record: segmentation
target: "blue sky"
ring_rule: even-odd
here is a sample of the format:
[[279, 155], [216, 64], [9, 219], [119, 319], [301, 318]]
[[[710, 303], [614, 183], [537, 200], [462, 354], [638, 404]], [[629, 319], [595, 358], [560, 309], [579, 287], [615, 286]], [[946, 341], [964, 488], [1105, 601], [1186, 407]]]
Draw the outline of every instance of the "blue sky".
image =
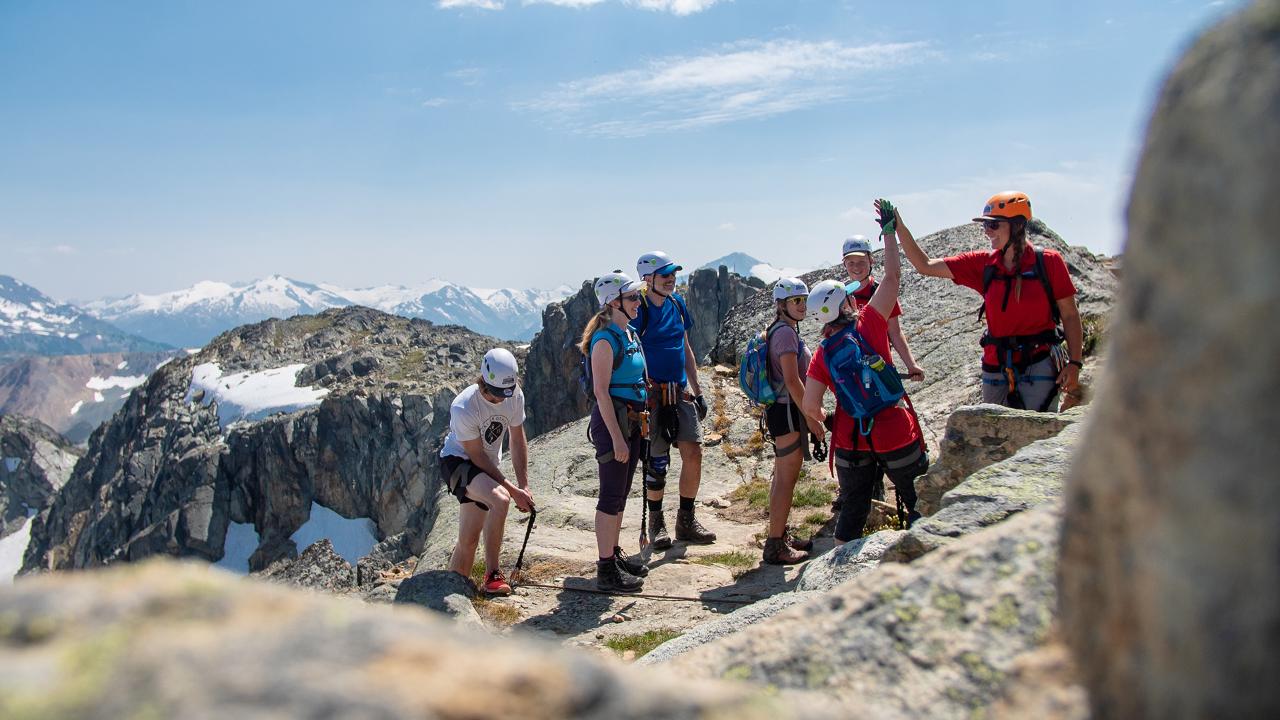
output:
[[690, 267], [738, 249], [780, 266], [807, 267], [835, 261], [843, 236], [872, 232], [871, 199], [891, 197], [917, 235], [966, 222], [992, 192], [1020, 188], [1031, 195], [1034, 211], [1072, 243], [1111, 253], [1121, 248], [1124, 198], [1159, 82], [1195, 35], [1238, 2], [821, 2], [817, 0], [371, 0], [367, 2], [124, 0], [105, 2], [0, 1], [0, 269], [62, 299], [179, 289], [202, 279], [234, 281], [274, 274], [356, 287], [440, 277], [475, 286], [552, 287], [632, 264], [642, 251], [661, 248]]

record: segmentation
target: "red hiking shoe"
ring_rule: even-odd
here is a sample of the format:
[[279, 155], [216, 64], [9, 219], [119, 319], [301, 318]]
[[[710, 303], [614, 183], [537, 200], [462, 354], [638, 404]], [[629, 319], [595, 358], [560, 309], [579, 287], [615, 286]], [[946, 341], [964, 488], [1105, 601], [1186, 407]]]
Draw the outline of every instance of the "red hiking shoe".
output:
[[495, 569], [486, 576], [482, 589], [486, 594], [504, 596], [512, 594], [512, 589], [505, 579], [501, 571]]

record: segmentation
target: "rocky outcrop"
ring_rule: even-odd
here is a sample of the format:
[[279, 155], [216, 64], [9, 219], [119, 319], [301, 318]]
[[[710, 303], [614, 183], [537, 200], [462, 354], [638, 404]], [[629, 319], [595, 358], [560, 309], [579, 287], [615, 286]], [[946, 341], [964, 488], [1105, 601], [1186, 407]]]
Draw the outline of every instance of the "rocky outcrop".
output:
[[[1005, 521], [1012, 515], [1040, 506], [1059, 503], [1073, 453], [1080, 444], [1080, 427], [1072, 422], [1056, 436], [1029, 444], [1009, 458], [978, 471], [944, 495], [938, 512], [917, 522], [885, 551], [883, 560], [893, 562], [909, 562], [956, 540]], [[1079, 418], [1077, 409], [1061, 417]]]
[[[980, 403], [980, 348], [978, 342], [985, 325], [975, 319], [980, 300], [976, 292], [947, 280], [925, 277], [914, 272], [904, 258], [900, 304], [902, 308], [901, 325], [918, 362], [925, 368], [928, 377], [921, 383], [908, 383], [907, 387], [925, 430], [930, 449], [936, 454], [948, 418], [957, 407]], [[1077, 301], [1089, 331], [1086, 344], [1096, 352], [1096, 335], [1110, 309], [1118, 281], [1099, 257], [1082, 248], [1071, 246], [1038, 219], [1029, 225], [1030, 239], [1035, 246], [1055, 249], [1063, 254], [1078, 292]], [[725, 319], [711, 354], [711, 361], [736, 365], [749, 337], [767, 326], [776, 314], [770, 294], [760, 292], [733, 309]], [[923, 248], [936, 258], [989, 246], [978, 225], [972, 223], [933, 233], [918, 240]], [[801, 278], [811, 286], [822, 279], [846, 277], [841, 265], [810, 272]], [[816, 347], [820, 328], [814, 320], [801, 323], [801, 333], [809, 347]], [[902, 207], [903, 216], [910, 222], [912, 208]], [[1097, 359], [1086, 355], [1087, 369], [1091, 369]], [[879, 250], [874, 263], [877, 269], [883, 265]]]
[[939, 550], [910, 565], [885, 564], [840, 586], [787, 609], [745, 631], [717, 640], [668, 662], [670, 668], [684, 675], [738, 679], [790, 691], [816, 691], [842, 702], [867, 704], [864, 717], [971, 718], [1002, 696], [1010, 670], [1019, 656], [1045, 644], [1056, 603], [1054, 576], [1059, 520], [1056, 507], [1038, 508], [972, 537], [969, 542]]
[[[165, 364], [134, 392], [116, 417], [91, 437], [88, 454], [48, 511], [35, 522], [25, 568], [78, 568], [166, 553], [220, 560], [230, 524], [252, 525], [260, 541], [248, 564], [255, 571], [298, 552], [291, 537], [320, 505], [345, 518], [369, 518], [377, 530], [375, 541], [406, 532], [415, 553], [432, 526], [439, 487], [436, 457], [448, 423], [447, 408], [455, 393], [471, 381], [484, 351], [498, 343], [455, 326], [440, 327], [355, 306], [282, 321], [271, 320], [221, 335], [198, 354]], [[301, 393], [314, 400], [297, 405], [269, 399], [279, 393], [296, 394], [291, 376], [320, 386]], [[222, 376], [193, 388], [193, 374], [216, 363]], [[262, 383], [257, 391], [238, 391]]]
[[1280, 600], [1280, 484], [1275, 480], [1280, 448], [1271, 434], [1280, 424], [1280, 325], [1275, 320], [1280, 301], [1280, 248], [1275, 233], [1280, 217], [1280, 1], [1257, 2], [1208, 33], [1182, 59], [1165, 86], [1151, 122], [1129, 204], [1123, 290], [1111, 340], [1111, 373], [1103, 382], [1086, 440], [1090, 452], [1079, 455], [1068, 484], [1061, 576], [1064, 634], [1083, 672], [1095, 718], [1275, 717], [1280, 714]]
[[16, 531], [47, 505], [50, 499], [67, 481], [74, 465], [82, 453], [49, 427], [37, 420], [15, 415], [0, 415], [0, 539]]
[[0, 630], [0, 706], [8, 717], [285, 717], [460, 718], [494, 717], [632, 719], [665, 717], [804, 718], [831, 717], [815, 700], [785, 702], [762, 691], [734, 684], [692, 681], [648, 670], [644, 675], [594, 654], [575, 652], [530, 639], [494, 639], [409, 607], [393, 612], [259, 582], [239, 580], [229, 574], [165, 560], [103, 572], [41, 577], [0, 592], [5, 620]]
[[39, 419], [74, 443], [84, 443], [97, 427], [111, 418], [124, 402], [132, 388], [140, 384], [160, 365], [183, 353], [178, 351], [143, 353], [106, 353], [89, 355], [25, 356], [0, 369], [0, 414], [20, 414]]
[[418, 574], [402, 582], [398, 587], [394, 602], [401, 604], [410, 604], [424, 607], [452, 618], [458, 623], [483, 629], [483, 623], [474, 607], [472, 600], [477, 593], [470, 580], [455, 572], [447, 570], [430, 570]]
[[689, 277], [684, 295], [694, 326], [689, 338], [696, 357], [704, 363], [715, 343], [721, 323], [731, 309], [759, 291], [752, 287], [739, 275], [729, 272], [728, 268], [722, 265], [716, 270], [705, 268], [694, 271]]
[[1002, 406], [986, 404], [956, 409], [947, 420], [945, 434], [941, 442], [939, 456], [926, 474], [916, 479], [915, 486], [918, 496], [917, 510], [928, 516], [938, 511], [943, 494], [955, 487], [978, 470], [1010, 457], [1020, 449], [1032, 442], [1056, 435], [1065, 427], [1081, 418], [1079, 409], [1063, 414], [1051, 414], [1012, 409]]
[[[587, 399], [579, 388], [579, 365], [581, 357], [578, 345], [587, 322], [599, 309], [591, 282], [585, 282], [578, 293], [561, 302], [551, 304], [544, 310], [542, 329], [531, 343], [525, 368], [524, 385], [528, 407], [526, 429], [531, 438], [585, 416], [589, 410]], [[687, 286], [680, 289], [695, 324], [690, 340], [696, 357], [704, 358], [715, 342], [722, 322], [732, 308], [754, 294], [756, 290], [740, 277], [721, 266], [720, 270], [700, 269], [691, 274]]]
[[355, 588], [356, 584], [355, 571], [349, 563], [335, 552], [332, 542], [328, 539], [322, 539], [309, 546], [295, 559], [281, 559], [261, 573], [262, 578], [291, 586], [324, 591], [332, 593], [343, 593]]

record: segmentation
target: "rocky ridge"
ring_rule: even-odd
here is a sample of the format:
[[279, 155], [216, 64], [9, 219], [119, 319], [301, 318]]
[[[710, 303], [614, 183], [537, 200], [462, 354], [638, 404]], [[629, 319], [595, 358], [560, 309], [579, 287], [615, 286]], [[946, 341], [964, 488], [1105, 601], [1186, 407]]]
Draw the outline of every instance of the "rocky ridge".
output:
[[0, 538], [10, 535], [48, 504], [49, 500], [67, 481], [82, 451], [71, 445], [51, 428], [35, 419], [14, 415], [0, 415]]
[[[447, 409], [455, 394], [473, 380], [482, 354], [498, 342], [455, 326], [438, 326], [357, 307], [246, 326], [218, 337], [197, 354], [165, 364], [133, 392], [118, 415], [91, 436], [87, 455], [48, 510], [34, 522], [25, 568], [79, 568], [159, 554], [190, 555], [219, 561], [232, 524], [256, 540], [247, 568], [258, 569], [298, 553], [291, 535], [308, 521], [316, 504], [347, 518], [370, 518], [378, 539], [402, 548], [420, 545], [433, 523], [438, 493], [437, 454], [448, 423]], [[291, 413], [261, 409], [248, 420], [235, 419], [236, 406], [296, 386], [313, 399]], [[193, 372], [214, 366], [223, 377], [207, 391], [192, 391]], [[284, 386], [234, 393], [274, 375], [282, 377]]]

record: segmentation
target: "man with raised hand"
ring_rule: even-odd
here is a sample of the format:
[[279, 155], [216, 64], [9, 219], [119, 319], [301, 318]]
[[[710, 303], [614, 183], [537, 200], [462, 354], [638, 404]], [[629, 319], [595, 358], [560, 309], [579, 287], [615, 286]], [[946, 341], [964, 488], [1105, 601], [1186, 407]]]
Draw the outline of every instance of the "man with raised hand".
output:
[[655, 386], [650, 394], [651, 403], [656, 409], [656, 421], [651, 423], [650, 453], [645, 468], [646, 501], [649, 514], [647, 530], [654, 550], [665, 550], [672, 546], [663, 515], [663, 501], [672, 444], [678, 448], [681, 461], [679, 484], [680, 503], [676, 521], [675, 539], [696, 544], [715, 543], [716, 535], [702, 526], [695, 516], [694, 505], [701, 477], [702, 451], [701, 423], [708, 411], [698, 380], [696, 360], [687, 333], [695, 325], [682, 297], [674, 293], [677, 272], [682, 268], [661, 251], [643, 254], [637, 262], [637, 273], [648, 285], [637, 317], [631, 324], [641, 338], [650, 377]]

